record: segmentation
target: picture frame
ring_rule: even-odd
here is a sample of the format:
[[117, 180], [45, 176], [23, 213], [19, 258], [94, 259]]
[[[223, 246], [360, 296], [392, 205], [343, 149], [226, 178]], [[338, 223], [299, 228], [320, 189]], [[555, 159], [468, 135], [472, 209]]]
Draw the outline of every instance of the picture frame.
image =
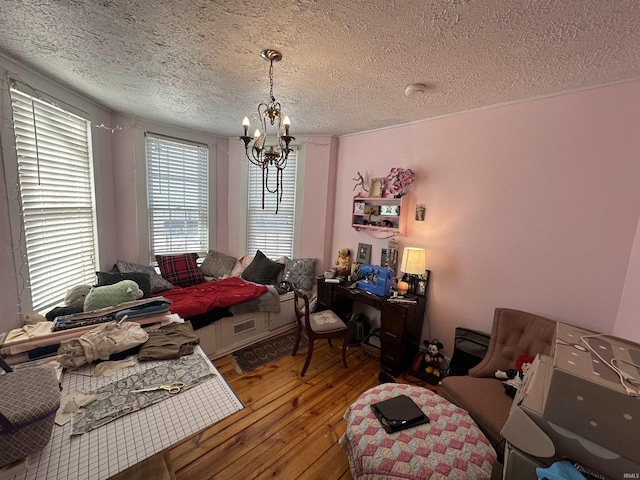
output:
[[417, 204], [416, 206], [415, 219], [417, 221], [425, 221], [425, 217], [426, 209], [424, 204]]
[[423, 297], [427, 295], [428, 283], [430, 272], [429, 270], [425, 270], [425, 275], [417, 276], [415, 278], [415, 289], [414, 293], [415, 295]]
[[360, 243], [359, 242], [357, 251], [356, 260], [359, 263], [363, 263], [367, 264], [370, 263], [371, 255], [372, 245], [368, 244]]
[[372, 178], [370, 181], [369, 196], [375, 198], [381, 198], [384, 188], [384, 178], [381, 177], [377, 178]]

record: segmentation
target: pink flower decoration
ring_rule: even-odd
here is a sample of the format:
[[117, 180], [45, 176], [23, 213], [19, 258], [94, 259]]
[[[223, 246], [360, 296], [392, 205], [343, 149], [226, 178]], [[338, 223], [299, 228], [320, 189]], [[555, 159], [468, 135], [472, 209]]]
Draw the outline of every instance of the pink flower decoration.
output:
[[404, 192], [406, 188], [414, 182], [414, 174], [413, 170], [409, 169], [397, 168], [392, 168], [390, 172], [386, 178], [387, 182], [387, 188], [391, 193], [395, 194]]

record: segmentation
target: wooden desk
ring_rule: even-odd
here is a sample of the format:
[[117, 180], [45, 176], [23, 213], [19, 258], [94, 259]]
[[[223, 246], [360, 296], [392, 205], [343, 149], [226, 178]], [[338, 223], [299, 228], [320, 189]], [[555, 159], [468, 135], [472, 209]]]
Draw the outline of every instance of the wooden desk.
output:
[[[51, 441], [43, 450], [29, 457], [29, 467], [26, 473], [15, 478], [32, 480], [51, 479], [107, 479], [183, 440], [193, 434], [242, 409], [243, 405], [198, 345], [195, 355], [203, 355], [209, 364], [214, 376], [191, 388], [145, 408], [124, 416], [82, 435], [71, 437], [71, 423], [61, 426], [55, 425]], [[172, 360], [162, 361], [142, 362], [133, 367], [121, 370], [111, 377], [96, 377], [88, 376], [95, 368], [95, 364], [78, 369], [75, 374], [65, 372], [63, 379], [63, 396], [75, 389], [87, 391]]]
[[381, 312], [381, 326], [379, 334], [381, 342], [381, 352], [380, 360], [382, 369], [394, 376], [398, 376], [410, 366], [419, 348], [426, 305], [426, 297], [417, 297], [416, 304], [400, 304], [387, 301], [388, 297], [382, 297], [358, 290], [349, 288], [344, 284], [325, 283], [323, 278], [319, 278], [317, 284], [319, 304], [326, 308], [330, 308], [342, 318], [346, 320], [353, 310], [353, 301], [371, 306]]

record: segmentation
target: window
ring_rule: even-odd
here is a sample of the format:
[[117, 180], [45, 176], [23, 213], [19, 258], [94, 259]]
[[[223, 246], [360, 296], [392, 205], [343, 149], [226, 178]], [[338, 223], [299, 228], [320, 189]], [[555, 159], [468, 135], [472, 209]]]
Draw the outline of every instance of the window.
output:
[[81, 284], [90, 284], [94, 282], [97, 259], [94, 193], [90, 131], [90, 122], [58, 107], [21, 92], [12, 86], [10, 92], [18, 167], [18, 180], [20, 195], [22, 240], [19, 248], [26, 250], [31, 299], [31, 308], [35, 311], [44, 312], [63, 300], [68, 288]]
[[[284, 256], [293, 257], [296, 198], [297, 154], [295, 150], [289, 154], [287, 165], [283, 172], [283, 192], [277, 216], [275, 212], [276, 206], [276, 195], [265, 191], [265, 208], [262, 210], [262, 170], [249, 162], [248, 175], [248, 201], [247, 224], [247, 253], [253, 255], [259, 249], [268, 257], [274, 259]], [[275, 169], [271, 169], [269, 173], [273, 175], [269, 184], [275, 179]]]
[[209, 213], [208, 207], [209, 191], [208, 173], [209, 153], [207, 145], [194, 143], [146, 133], [147, 192], [149, 223], [150, 255], [153, 262], [156, 254], [174, 254], [195, 252], [204, 254], [208, 251], [209, 239], [208, 227]]

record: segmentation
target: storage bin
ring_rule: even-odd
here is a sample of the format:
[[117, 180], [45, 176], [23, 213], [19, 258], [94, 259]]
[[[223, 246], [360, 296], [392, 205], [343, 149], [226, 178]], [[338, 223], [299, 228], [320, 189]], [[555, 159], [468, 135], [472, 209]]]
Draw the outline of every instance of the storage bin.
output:
[[1, 358], [0, 365], [7, 373], [0, 375], [0, 389], [2, 393], [0, 397], [0, 467], [27, 456], [40, 450], [50, 442], [56, 413], [60, 404], [60, 392], [57, 377], [53, 368], [43, 367], [26, 368], [13, 372]]

